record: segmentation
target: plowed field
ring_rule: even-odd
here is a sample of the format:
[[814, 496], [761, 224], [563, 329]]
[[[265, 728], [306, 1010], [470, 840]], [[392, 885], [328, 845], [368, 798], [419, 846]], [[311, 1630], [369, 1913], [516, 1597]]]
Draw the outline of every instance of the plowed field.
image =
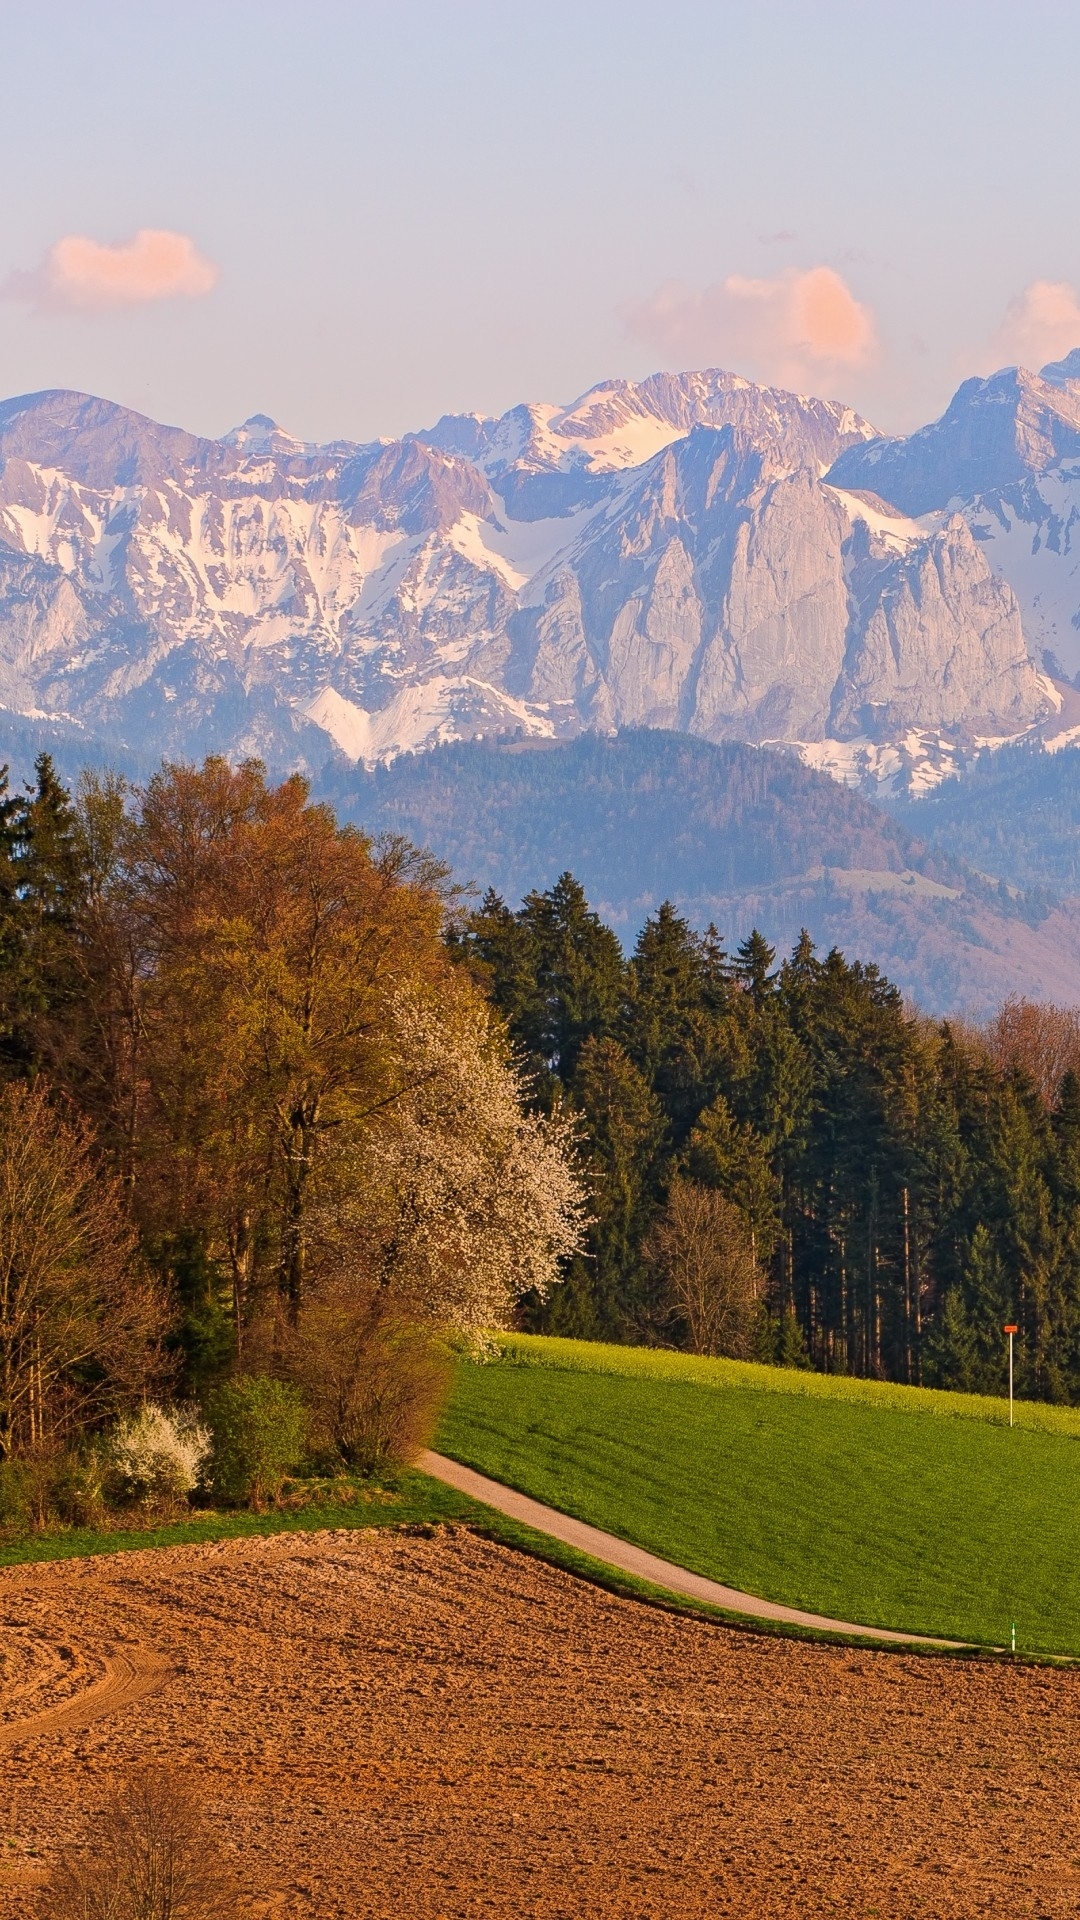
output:
[[1080, 1906], [1080, 1674], [814, 1646], [719, 1628], [621, 1600], [464, 1531], [412, 1536], [352, 1531], [243, 1540], [0, 1572], [0, 1805], [8, 1838], [0, 1875], [1, 1920], [28, 1916], [51, 1850], [123, 1769], [149, 1756], [168, 1759], [203, 1785], [213, 1823], [238, 1861], [254, 1913], [331, 1919], [472, 1916], [805, 1920], [813, 1916], [1074, 1916]]

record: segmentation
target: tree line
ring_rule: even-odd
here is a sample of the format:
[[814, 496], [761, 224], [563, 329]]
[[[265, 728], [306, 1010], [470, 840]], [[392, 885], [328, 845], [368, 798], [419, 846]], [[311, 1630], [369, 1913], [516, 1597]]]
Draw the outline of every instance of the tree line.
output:
[[[43, 756], [32, 792], [0, 792], [0, 1460], [54, 1452], [160, 1391], [172, 1399], [207, 1395], [228, 1375], [287, 1385], [304, 1399], [311, 1434], [339, 1463], [366, 1463], [404, 1380], [433, 1377], [420, 1329], [505, 1324], [522, 1292], [541, 1300], [580, 1241], [584, 1199], [566, 1116], [528, 1106], [501, 1019], [446, 945], [449, 899], [443, 870], [398, 840], [378, 845], [313, 802], [299, 777], [271, 787], [259, 765], [166, 766], [140, 790], [88, 773], [72, 798]], [[270, 1387], [250, 1402], [283, 1419], [286, 1404]]]
[[920, 1016], [874, 965], [816, 952], [805, 933], [782, 962], [757, 932], [729, 954], [714, 929], [699, 934], [667, 903], [648, 917], [629, 958], [569, 874], [513, 911], [492, 891], [452, 936], [456, 952], [501, 1009], [542, 1111], [574, 1110], [584, 1129], [594, 1220], [559, 1289], [525, 1307], [533, 1327], [591, 1338], [661, 1340], [899, 1381], [999, 1393], [1004, 1379], [1003, 1323], [1017, 1322], [1018, 1390], [1063, 1403], [1080, 1398], [1080, 1036], [1075, 1013], [1012, 1002], [985, 1028]]

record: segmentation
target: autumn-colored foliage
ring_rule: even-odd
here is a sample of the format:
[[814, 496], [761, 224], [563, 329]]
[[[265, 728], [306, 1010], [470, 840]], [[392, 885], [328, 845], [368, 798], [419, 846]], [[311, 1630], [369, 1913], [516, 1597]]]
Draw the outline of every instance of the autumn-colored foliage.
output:
[[322, 1291], [306, 1305], [301, 1330], [288, 1350], [292, 1374], [301, 1386], [312, 1416], [312, 1442], [330, 1462], [373, 1474], [407, 1465], [430, 1440], [450, 1383], [450, 1356], [444, 1342], [420, 1320], [407, 1318], [376, 1290], [363, 1301], [349, 1288]]
[[[166, 767], [114, 822], [110, 856], [94, 904], [90, 959], [100, 1125], [130, 1179], [134, 1210], [145, 1234], [163, 1244], [193, 1233], [229, 1278], [240, 1354], [248, 1326], [282, 1303], [295, 1324], [313, 1287], [340, 1280], [342, 1235], [377, 1249], [368, 1276], [396, 1289], [429, 1316], [464, 1317], [504, 1317], [518, 1290], [552, 1283], [559, 1254], [574, 1240], [580, 1205], [558, 1124], [526, 1119], [506, 1048], [481, 996], [442, 944], [444, 905], [438, 869], [401, 845], [375, 849], [362, 834], [311, 803], [299, 777], [269, 788], [259, 767], [209, 762], [202, 768]], [[98, 789], [88, 809], [102, 814], [109, 798]]]
[[0, 1089], [0, 1458], [53, 1451], [87, 1423], [130, 1404], [160, 1370], [165, 1314], [162, 1298], [140, 1259], [118, 1183], [94, 1164], [87, 1130], [55, 1107], [43, 1082], [29, 1088], [16, 1082]]
[[1018, 1069], [1032, 1082], [1048, 1107], [1056, 1101], [1063, 1078], [1069, 1072], [1080, 1076], [1080, 1008], [1041, 1003], [1014, 996], [1006, 1000], [995, 1015], [980, 1031], [993, 1063], [1001, 1070]]
[[662, 1277], [667, 1308], [691, 1353], [746, 1359], [752, 1355], [755, 1307], [763, 1292], [763, 1279], [754, 1260], [750, 1233], [744, 1213], [715, 1188], [676, 1176], [670, 1183], [666, 1207], [652, 1229], [648, 1249]]
[[[0, 1455], [46, 1448], [149, 1388], [163, 1295], [146, 1276], [153, 1270], [173, 1292], [174, 1356], [203, 1394], [229, 1370], [287, 1395], [290, 1372], [326, 1412], [311, 1353], [331, 1359], [320, 1330], [336, 1315], [345, 1352], [359, 1353], [377, 1324], [369, 1365], [382, 1379], [393, 1355], [416, 1387], [427, 1328], [506, 1321], [523, 1291], [544, 1297], [579, 1238], [584, 1204], [565, 1120], [531, 1113], [500, 1020], [446, 944], [447, 899], [442, 869], [403, 843], [377, 845], [312, 801], [300, 777], [271, 786], [258, 763], [165, 766], [140, 791], [108, 777], [85, 776], [73, 807], [44, 758], [32, 800], [8, 801], [0, 780], [0, 1085], [0, 1302]], [[344, 1458], [407, 1452], [416, 1418], [372, 1412], [393, 1397], [384, 1378], [378, 1392], [349, 1388], [354, 1413], [337, 1419], [334, 1442]], [[367, 1427], [387, 1425], [384, 1438], [361, 1439], [355, 1411], [367, 1392]], [[272, 1491], [260, 1466], [250, 1481], [256, 1499]], [[430, 1402], [439, 1367], [425, 1364]]]

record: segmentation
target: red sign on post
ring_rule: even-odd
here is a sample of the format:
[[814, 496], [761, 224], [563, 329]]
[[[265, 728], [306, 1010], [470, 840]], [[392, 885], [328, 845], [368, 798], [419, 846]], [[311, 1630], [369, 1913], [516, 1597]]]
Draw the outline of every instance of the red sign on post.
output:
[[1013, 1403], [1014, 1395], [1013, 1340], [1019, 1328], [1016, 1323], [1008, 1323], [1003, 1328], [1003, 1332], [1008, 1336], [1009, 1346], [1009, 1424], [1011, 1429], [1014, 1421]]

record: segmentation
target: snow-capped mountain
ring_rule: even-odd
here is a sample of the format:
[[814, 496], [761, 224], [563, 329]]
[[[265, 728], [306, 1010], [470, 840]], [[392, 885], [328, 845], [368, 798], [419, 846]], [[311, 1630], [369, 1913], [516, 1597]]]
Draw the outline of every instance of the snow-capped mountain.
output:
[[806, 757], [850, 779], [893, 779], [906, 767], [942, 766], [979, 741], [1064, 726], [1063, 691], [1048, 675], [1080, 662], [1080, 587], [1069, 542], [1080, 466], [1080, 378], [1070, 359], [1038, 377], [1014, 372], [964, 386], [942, 421], [905, 441], [885, 441], [852, 410], [711, 372], [603, 384], [570, 407], [520, 406], [498, 420], [456, 415], [394, 443], [307, 445], [259, 415], [215, 442], [82, 395], [55, 391], [0, 403], [0, 704], [13, 712], [144, 754], [259, 753], [274, 766], [320, 766], [333, 749], [369, 764], [448, 739], [512, 733], [543, 738], [640, 724], [762, 743], [798, 743]]
[[[1047, 673], [1080, 686], [1080, 348], [1035, 375], [1019, 367], [963, 383], [940, 420], [903, 439], [884, 439], [844, 452], [829, 477], [833, 483], [882, 494], [901, 511], [919, 517], [959, 509], [995, 575], [1006, 578], [1018, 598], [1028, 650]], [[1060, 726], [1043, 728], [1050, 747], [1080, 738], [1080, 714], [1065, 712]]]

